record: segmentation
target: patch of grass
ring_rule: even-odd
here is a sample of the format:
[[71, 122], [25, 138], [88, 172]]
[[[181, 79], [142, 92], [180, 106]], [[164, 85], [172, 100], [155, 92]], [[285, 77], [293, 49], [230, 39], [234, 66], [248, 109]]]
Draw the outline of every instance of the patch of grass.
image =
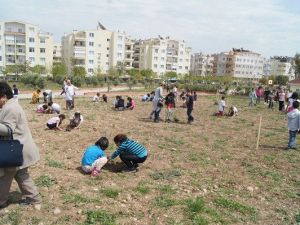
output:
[[158, 188], [162, 194], [169, 194], [170, 195], [175, 193], [174, 188], [173, 190], [172, 186], [168, 185], [161, 185], [163, 186], [159, 186]]
[[47, 164], [49, 167], [58, 168], [63, 168], [63, 164], [60, 162], [55, 160], [47, 159]]
[[209, 223], [209, 221], [207, 219], [200, 215], [195, 215], [197, 216], [193, 217], [192, 222], [193, 225], [208, 225]]
[[140, 182], [136, 188], [136, 191], [143, 195], [145, 195], [149, 193], [150, 192], [150, 188], [144, 183]]
[[198, 197], [194, 200], [188, 199], [187, 202], [187, 206], [188, 214], [190, 215], [194, 215], [199, 213], [203, 211], [204, 209], [205, 203], [203, 198], [199, 197]]
[[14, 210], [16, 211], [11, 211], [8, 215], [8, 220], [11, 225], [19, 225], [21, 222], [21, 216], [22, 216], [19, 210]]
[[65, 203], [75, 203], [73, 204], [77, 205], [81, 203], [83, 204], [86, 203], [91, 203], [100, 202], [100, 200], [96, 199], [90, 199], [86, 197], [81, 194], [65, 194], [63, 197]]
[[101, 225], [116, 225], [116, 216], [108, 212], [104, 211], [91, 211], [91, 210], [86, 212], [87, 217], [85, 223], [83, 224], [90, 225], [98, 224]]
[[44, 187], [50, 187], [54, 185], [55, 184], [55, 180], [46, 175], [41, 175], [43, 176], [38, 177], [35, 182], [37, 186]]
[[256, 176], [267, 177], [272, 179], [273, 181], [278, 182], [282, 182], [284, 178], [283, 176], [274, 171], [271, 171], [263, 169], [258, 167], [252, 166], [248, 166], [247, 171], [251, 173], [252, 175]]
[[30, 219], [30, 221], [28, 225], [38, 225], [41, 221], [41, 219], [34, 216]]
[[119, 190], [110, 188], [105, 188], [107, 189], [103, 189], [102, 191], [104, 195], [110, 198], [117, 198], [117, 197], [119, 194]]
[[227, 209], [233, 212], [239, 212], [245, 215], [245, 214], [249, 214], [252, 215], [256, 214], [256, 212], [255, 208], [241, 204], [241, 203], [229, 199], [223, 198], [217, 198], [219, 199], [215, 199], [214, 201], [216, 205]]
[[170, 196], [162, 195], [157, 197], [154, 200], [154, 205], [157, 207], [164, 208], [168, 208], [177, 204], [178, 204], [178, 201], [169, 197]]
[[300, 212], [298, 212], [295, 216], [295, 221], [298, 223], [300, 223]]
[[162, 171], [157, 171], [150, 175], [154, 180], [169, 180], [175, 177], [181, 176], [182, 174], [180, 169], [176, 169], [172, 170]]

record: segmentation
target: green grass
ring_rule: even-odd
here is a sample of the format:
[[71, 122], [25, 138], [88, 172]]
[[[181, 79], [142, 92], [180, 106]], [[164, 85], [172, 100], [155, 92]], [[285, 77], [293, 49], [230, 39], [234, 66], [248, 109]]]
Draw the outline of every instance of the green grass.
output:
[[119, 194], [120, 191], [116, 189], [108, 188], [104, 189], [102, 191], [104, 195], [110, 198], [117, 198]]
[[295, 221], [298, 223], [300, 223], [300, 212], [298, 212], [295, 216]]
[[170, 207], [178, 204], [178, 201], [175, 199], [168, 197], [170, 196], [164, 195], [160, 195], [162, 196], [155, 197], [153, 202], [154, 204], [154, 206], [161, 208], [170, 208]]
[[140, 182], [136, 188], [136, 191], [141, 194], [144, 195], [148, 194], [150, 192], [150, 188], [145, 184], [146, 183]]
[[21, 223], [21, 219], [22, 215], [19, 210], [15, 210], [10, 212], [9, 212], [8, 216], [8, 220], [9, 224], [14, 225], [19, 225]]
[[240, 203], [239, 202], [224, 198], [217, 198], [219, 199], [215, 199], [214, 201], [217, 206], [228, 209], [229, 211], [242, 213], [242, 214], [246, 215], [247, 214], [253, 215], [257, 213], [256, 212], [255, 208], [248, 206], [244, 205]]
[[116, 217], [115, 215], [105, 211], [94, 211], [90, 210], [86, 212], [87, 217], [85, 223], [83, 224], [90, 225], [98, 224], [101, 225], [116, 225]]
[[166, 194], [170, 195], [175, 193], [175, 190], [171, 187], [173, 186], [167, 185], [161, 185], [163, 186], [159, 186], [158, 188], [162, 194]]
[[47, 159], [45, 160], [47, 160], [47, 164], [49, 167], [58, 168], [63, 168], [63, 164], [60, 162], [55, 160]]
[[155, 180], [169, 180], [175, 177], [178, 177], [182, 175], [182, 173], [180, 169], [175, 169], [171, 170], [157, 171], [153, 173], [150, 176]]
[[44, 187], [50, 187], [54, 185], [55, 184], [55, 180], [46, 175], [41, 175], [43, 176], [38, 177], [35, 182], [37, 186]]
[[65, 194], [64, 196], [63, 194], [63, 199], [65, 203], [74, 203], [75, 205], [89, 203], [97, 203], [102, 202], [98, 199], [90, 199], [86, 197], [81, 194]]

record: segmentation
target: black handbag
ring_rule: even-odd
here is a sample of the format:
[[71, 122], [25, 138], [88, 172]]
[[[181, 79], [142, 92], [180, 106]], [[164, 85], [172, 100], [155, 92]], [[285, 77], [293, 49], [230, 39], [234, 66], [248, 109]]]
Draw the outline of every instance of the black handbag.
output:
[[24, 165], [23, 164], [23, 160], [24, 162], [23, 155], [23, 144], [21, 144], [19, 140], [13, 140], [13, 134], [11, 129], [8, 125], [7, 127], [9, 132], [9, 139], [7, 140], [0, 140], [0, 168], [16, 167]]

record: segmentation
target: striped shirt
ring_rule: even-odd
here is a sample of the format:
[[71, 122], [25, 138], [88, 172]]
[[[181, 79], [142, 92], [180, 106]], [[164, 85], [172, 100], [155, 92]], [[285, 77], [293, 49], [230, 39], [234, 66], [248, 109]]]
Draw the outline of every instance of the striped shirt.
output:
[[129, 154], [135, 155], [140, 158], [147, 156], [147, 150], [144, 146], [133, 140], [128, 139], [122, 143], [121, 144], [116, 151], [112, 154], [111, 159], [113, 159], [120, 155], [123, 152], [125, 152]]

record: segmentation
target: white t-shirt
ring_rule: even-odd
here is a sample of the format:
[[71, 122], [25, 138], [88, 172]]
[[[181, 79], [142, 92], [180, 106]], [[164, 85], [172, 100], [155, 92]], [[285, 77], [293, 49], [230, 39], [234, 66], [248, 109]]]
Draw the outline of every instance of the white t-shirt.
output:
[[238, 112], [237, 108], [234, 106], [233, 105], [233, 110], [234, 114], [237, 114]]
[[223, 112], [226, 105], [225, 100], [221, 100], [219, 103], [219, 111]]
[[52, 117], [52, 118], [48, 120], [47, 124], [51, 125], [56, 124], [60, 122], [60, 118], [58, 117]]
[[[80, 121], [78, 125], [79, 125], [83, 123], [83, 117], [84, 116], [80, 115]], [[75, 118], [74, 114], [73, 117], [70, 119], [75, 119]]]
[[284, 92], [280, 92], [279, 95], [279, 101], [285, 101], [285, 93]]
[[92, 101], [94, 102], [98, 102], [99, 100], [99, 96], [96, 95], [94, 96]]
[[75, 89], [73, 85], [68, 85], [66, 86], [65, 87], [65, 93], [66, 91], [65, 98], [67, 100], [73, 100], [73, 98], [75, 94]]
[[61, 110], [61, 106], [59, 104], [55, 103], [52, 104], [52, 108], [55, 112], [59, 113]]

